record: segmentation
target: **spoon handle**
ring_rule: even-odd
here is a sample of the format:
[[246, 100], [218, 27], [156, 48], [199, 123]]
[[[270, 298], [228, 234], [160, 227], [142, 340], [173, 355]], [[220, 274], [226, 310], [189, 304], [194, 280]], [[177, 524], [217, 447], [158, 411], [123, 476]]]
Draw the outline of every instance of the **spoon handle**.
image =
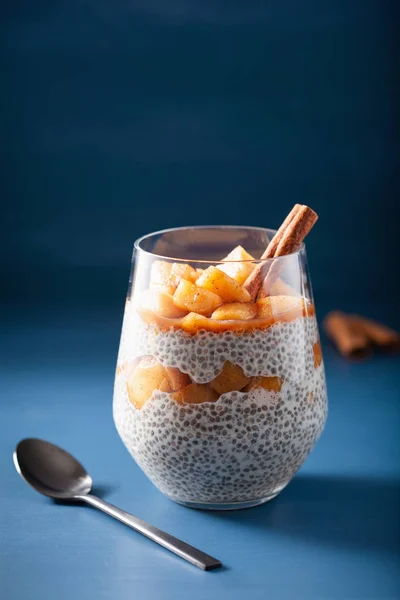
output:
[[93, 495], [79, 496], [79, 499], [95, 507], [120, 521], [164, 547], [196, 566], [204, 570], [210, 570], [223, 566], [220, 561], [212, 557], [188, 544], [132, 515]]

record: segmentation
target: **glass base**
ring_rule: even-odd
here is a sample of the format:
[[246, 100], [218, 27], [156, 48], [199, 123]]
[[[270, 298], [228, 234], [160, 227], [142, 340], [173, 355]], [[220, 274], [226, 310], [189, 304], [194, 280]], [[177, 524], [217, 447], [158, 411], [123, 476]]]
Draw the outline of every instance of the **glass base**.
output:
[[263, 504], [274, 499], [278, 495], [281, 490], [268, 496], [263, 498], [251, 501], [244, 502], [222, 503], [200, 503], [188, 501], [183, 501], [173, 500], [177, 503], [189, 508], [208, 510], [224, 511], [231, 510], [237, 510], [255, 507]]

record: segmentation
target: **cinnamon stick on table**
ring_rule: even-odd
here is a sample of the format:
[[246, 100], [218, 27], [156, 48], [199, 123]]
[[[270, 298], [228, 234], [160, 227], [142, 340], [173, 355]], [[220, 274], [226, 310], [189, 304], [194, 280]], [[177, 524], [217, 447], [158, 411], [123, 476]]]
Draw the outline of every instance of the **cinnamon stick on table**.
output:
[[353, 328], [363, 332], [368, 337], [369, 341], [375, 345], [388, 350], [400, 348], [400, 334], [392, 329], [378, 322], [353, 314], [347, 316]]
[[[287, 216], [264, 252], [261, 257], [262, 260], [283, 256], [295, 252], [300, 247], [302, 242], [317, 220], [318, 216], [312, 209], [305, 205], [296, 204]], [[280, 269], [276, 261], [271, 264], [269, 261], [259, 263], [245, 281], [244, 286], [249, 292], [253, 302], [257, 297], [259, 292], [267, 275], [266, 288], [270, 287], [278, 277]]]
[[335, 344], [342, 355], [346, 357], [364, 357], [370, 354], [373, 347], [377, 347], [386, 350], [396, 350], [400, 349], [400, 334], [382, 324], [357, 315], [348, 315], [338, 311], [333, 311], [325, 317], [323, 325], [327, 334]]
[[326, 317], [323, 323], [324, 330], [328, 336], [335, 344], [342, 355], [348, 358], [364, 358], [370, 354], [370, 346], [367, 334], [353, 326], [351, 322], [345, 314], [339, 311], [331, 311]]

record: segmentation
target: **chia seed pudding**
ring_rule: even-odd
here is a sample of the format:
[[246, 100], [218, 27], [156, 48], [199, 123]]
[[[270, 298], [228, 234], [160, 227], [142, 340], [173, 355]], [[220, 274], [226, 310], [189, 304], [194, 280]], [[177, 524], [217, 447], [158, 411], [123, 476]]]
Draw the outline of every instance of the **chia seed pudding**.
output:
[[[272, 324], [268, 328], [243, 331], [228, 331], [216, 332], [201, 330], [192, 335], [178, 328], [163, 329], [155, 322], [148, 323], [140, 317], [132, 303], [128, 302], [125, 313], [114, 392], [114, 420], [120, 436], [136, 462], [156, 486], [172, 500], [192, 506], [224, 508], [229, 505], [253, 505], [274, 497], [292, 478], [313, 448], [321, 433], [327, 417], [327, 398], [323, 363], [319, 350], [319, 336], [314, 314]], [[160, 369], [172, 367], [190, 379], [191, 384], [210, 384], [220, 375], [226, 364], [238, 367], [246, 381], [267, 382], [267, 386], [247, 384], [242, 390], [227, 391], [214, 398], [196, 403], [177, 402], [173, 392], [155, 389], [140, 409], [132, 403], [129, 393], [129, 378], [142, 357], [149, 357]]]

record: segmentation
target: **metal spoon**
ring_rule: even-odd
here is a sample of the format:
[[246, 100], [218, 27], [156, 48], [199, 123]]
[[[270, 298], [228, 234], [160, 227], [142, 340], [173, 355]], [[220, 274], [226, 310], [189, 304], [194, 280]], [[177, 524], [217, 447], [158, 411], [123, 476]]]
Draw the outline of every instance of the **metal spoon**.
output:
[[204, 570], [210, 570], [222, 566], [221, 562], [171, 535], [112, 505], [97, 497], [90, 494], [92, 486], [92, 479], [81, 464], [70, 454], [55, 445], [39, 439], [28, 438], [21, 441], [17, 446], [13, 456], [15, 467], [20, 476], [38, 492], [54, 499], [61, 499], [67, 501], [81, 501], [97, 508], [127, 525], [196, 566]]

